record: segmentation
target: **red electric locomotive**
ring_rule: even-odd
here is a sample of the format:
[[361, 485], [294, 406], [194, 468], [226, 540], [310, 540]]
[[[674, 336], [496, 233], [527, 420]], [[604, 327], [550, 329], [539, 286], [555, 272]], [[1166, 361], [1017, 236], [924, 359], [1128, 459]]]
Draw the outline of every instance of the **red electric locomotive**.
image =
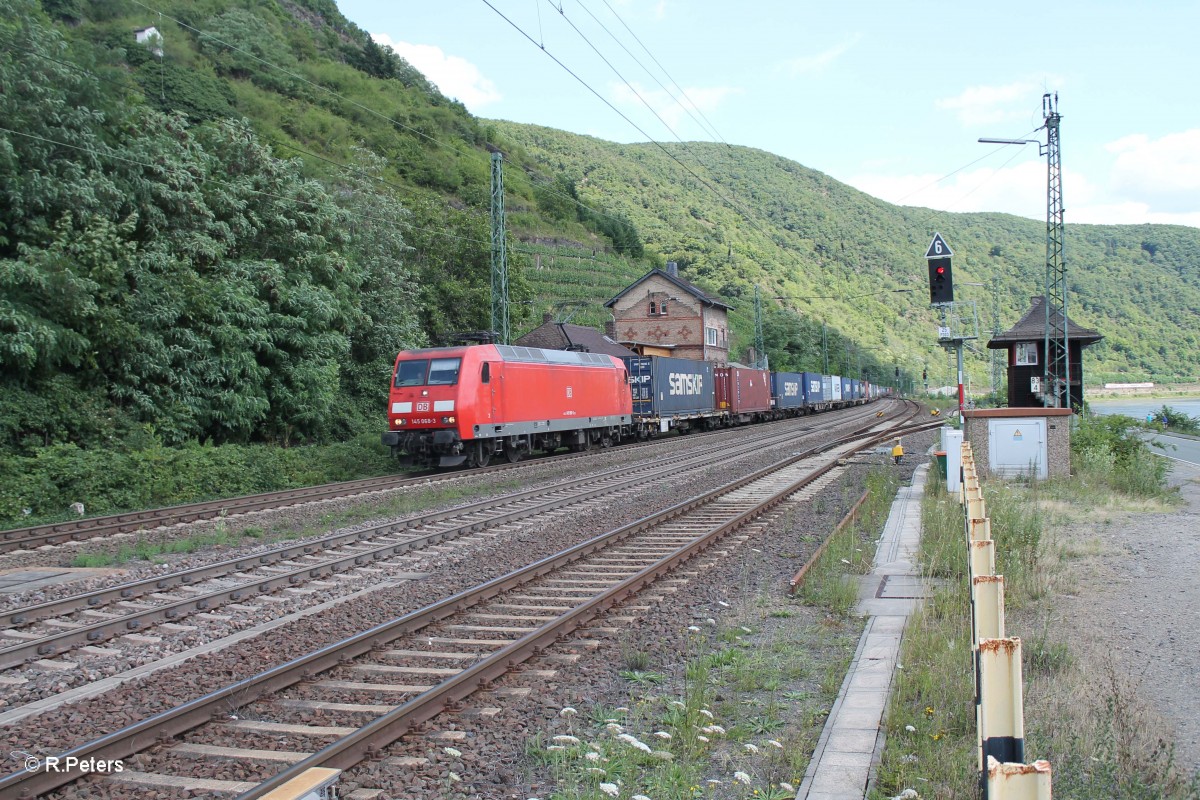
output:
[[406, 462], [423, 466], [484, 466], [495, 456], [502, 455], [514, 463], [533, 450], [551, 451], [565, 446], [575, 451], [612, 444], [630, 432], [632, 423], [632, 399], [625, 366], [619, 358], [594, 353], [559, 351], [501, 345], [477, 345], [404, 351], [398, 354], [389, 397], [389, 425], [381, 440]]

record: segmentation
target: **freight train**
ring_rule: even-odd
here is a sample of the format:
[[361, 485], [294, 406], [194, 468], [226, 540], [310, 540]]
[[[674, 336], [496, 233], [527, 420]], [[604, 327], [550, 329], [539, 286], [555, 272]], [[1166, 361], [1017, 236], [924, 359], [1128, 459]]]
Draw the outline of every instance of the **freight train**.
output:
[[563, 447], [576, 452], [632, 439], [645, 439], [674, 430], [681, 433], [777, 419], [862, 404], [891, 391], [868, 382], [814, 373], [774, 372], [664, 356], [616, 356], [493, 344], [408, 350], [398, 354], [389, 395], [388, 428], [381, 441], [406, 463], [426, 467], [484, 466], [499, 457], [515, 463], [534, 451], [552, 452]]

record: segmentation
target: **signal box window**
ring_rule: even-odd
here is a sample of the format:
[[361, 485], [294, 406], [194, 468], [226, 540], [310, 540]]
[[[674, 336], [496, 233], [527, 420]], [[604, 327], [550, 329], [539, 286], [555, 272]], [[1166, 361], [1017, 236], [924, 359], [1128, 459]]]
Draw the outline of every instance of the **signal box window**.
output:
[[710, 346], [717, 346], [719, 341], [718, 336], [718, 329], [711, 327], [705, 327], [706, 340], [706, 344]]
[[667, 301], [663, 300], [665, 301], [661, 301], [659, 308], [660, 314], [664, 316], [668, 314], [668, 306]]
[[452, 385], [457, 383], [461, 359], [457, 358], [432, 359], [430, 365], [428, 381], [428, 385]]
[[1015, 360], [1014, 362], [1016, 366], [1036, 366], [1038, 362], [1037, 342], [1018, 342], [1015, 346]]
[[424, 384], [428, 364], [427, 360], [400, 361], [397, 369], [394, 383], [395, 387], [419, 386]]

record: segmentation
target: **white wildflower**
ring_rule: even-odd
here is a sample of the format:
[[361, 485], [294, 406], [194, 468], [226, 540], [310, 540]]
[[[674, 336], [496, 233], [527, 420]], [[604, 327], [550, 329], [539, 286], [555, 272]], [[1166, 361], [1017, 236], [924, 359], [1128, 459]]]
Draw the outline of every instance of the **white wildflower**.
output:
[[736, 771], [733, 776], [734, 780], [743, 784], [748, 785], [751, 783], [751, 779], [748, 774], [740, 771]]
[[663, 731], [657, 731], [653, 735], [661, 739], [667, 740], [671, 740], [672, 736], [669, 732]]
[[705, 782], [710, 785], [715, 786], [721, 785], [721, 781], [716, 779], [709, 779]]
[[599, 761], [600, 757], [600, 754], [596, 752], [586, 752], [583, 757], [587, 760], [592, 762]]
[[631, 800], [652, 800], [648, 796], [641, 794], [632, 796]]
[[673, 708], [682, 709], [686, 708], [685, 704], [681, 702], [676, 700], [671, 700], [673, 701], [669, 701], [669, 706]]
[[619, 733], [623, 730], [622, 726], [614, 722], [610, 722], [605, 726], [608, 731], [615, 733]]
[[841, 563], [848, 565], [852, 563], [847, 559], [844, 558], [840, 559]]
[[597, 786], [601, 792], [609, 796], [614, 797], [618, 796], [619, 790], [616, 784], [610, 783], [601, 783]]
[[748, 634], [752, 633], [752, 630], [749, 628], [741, 625], [740, 630], [745, 633]]
[[700, 632], [701, 630], [698, 626], [692, 625], [686, 629], [690, 632], [696, 633], [694, 632]]
[[561, 735], [557, 735], [553, 737], [553, 741], [566, 744], [577, 745], [581, 743], [581, 740], [574, 736], [563, 734]]
[[671, 762], [674, 758], [674, 755], [670, 751], [656, 750], [651, 753], [651, 755], [659, 760]]
[[575, 708], [571, 707], [565, 707], [559, 711], [560, 717], [570, 717], [578, 714], [578, 712]]
[[715, 619], [713, 618], [706, 618], [705, 622], [710, 625], [714, 625], [715, 626], [717, 624]]
[[462, 756], [462, 752], [454, 747], [444, 747], [443, 750], [446, 754], [451, 756], [457, 758]]
[[618, 739], [641, 751], [649, 753], [651, 752], [651, 748], [647, 745], [639, 740], [635, 737], [629, 734], [620, 734]]
[[627, 707], [618, 707], [614, 710], [619, 713], [628, 713], [630, 709]]
[[751, 743], [745, 743], [744, 748], [747, 752], [754, 753], [759, 753], [759, 748], [755, 745]]
[[703, 733], [722, 735], [726, 734], [726, 730], [721, 726], [714, 724], [701, 729]]
[[556, 752], [565, 751], [565, 747], [561, 745], [551, 745], [547, 747], [548, 751]]
[[892, 800], [919, 800], [919, 795], [913, 788], [907, 788], [899, 795], [895, 796]]
[[916, 732], [916, 727], [910, 724], [905, 726], [905, 730], [908, 732], [913, 733], [911, 732]]
[[709, 738], [702, 735], [697, 735], [697, 740], [703, 743], [707, 743], [710, 741]]
[[787, 782], [780, 782], [778, 785], [780, 789], [789, 792], [796, 792], [795, 787], [791, 784]]
[[588, 748], [598, 753], [602, 752], [602, 748], [597, 742], [591, 742], [588, 744]]
[[448, 777], [451, 782], [461, 782], [461, 777], [456, 773], [452, 771], [448, 772]]
[[601, 777], [605, 776], [607, 774], [605, 770], [601, 768], [595, 767], [591, 767], [586, 770], [587, 773]]
[[781, 749], [784, 747], [782, 743], [776, 740], [768, 740], [768, 744], [776, 748]]
[[714, 715], [710, 710], [706, 709], [699, 709], [698, 713], [705, 717], [709, 719], [714, 719]]

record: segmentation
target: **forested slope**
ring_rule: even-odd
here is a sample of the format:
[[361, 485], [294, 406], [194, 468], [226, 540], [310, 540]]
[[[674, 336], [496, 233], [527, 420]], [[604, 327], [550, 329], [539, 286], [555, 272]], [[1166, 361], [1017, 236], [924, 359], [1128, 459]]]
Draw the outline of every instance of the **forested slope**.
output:
[[[30, 456], [53, 443], [132, 448], [144, 442], [328, 442], [377, 427], [393, 353], [489, 325], [489, 154], [505, 153], [513, 330], [527, 330], [548, 310], [598, 325], [608, 316], [599, 305], [629, 280], [670, 258], [686, 277], [735, 304], [736, 353], [750, 344], [755, 284], [765, 297], [768, 349], [775, 367], [821, 369], [823, 333], [831, 371], [887, 378], [898, 365], [911, 375], [927, 361], [934, 383], [945, 373], [945, 355], [930, 346], [935, 322], [925, 303], [923, 250], [936, 229], [954, 246], [958, 282], [999, 280], [1003, 327], [1015, 321], [1041, 283], [1044, 233], [1041, 223], [1000, 215], [955, 215], [891, 206], [788, 160], [752, 149], [708, 144], [667, 146], [688, 171], [655, 145], [619, 145], [542, 128], [476, 119], [340, 14], [331, 0], [171, 0], [0, 0], [0, 372], [0, 448]], [[1200, 307], [1200, 231], [1158, 226], [1068, 226], [1072, 316], [1109, 337], [1088, 361], [1089, 378], [1124, 376], [1162, 380], [1200, 373], [1194, 309]], [[968, 287], [960, 292], [990, 314], [989, 292]], [[138, 44], [133, 32], [152, 24], [161, 38]]]

